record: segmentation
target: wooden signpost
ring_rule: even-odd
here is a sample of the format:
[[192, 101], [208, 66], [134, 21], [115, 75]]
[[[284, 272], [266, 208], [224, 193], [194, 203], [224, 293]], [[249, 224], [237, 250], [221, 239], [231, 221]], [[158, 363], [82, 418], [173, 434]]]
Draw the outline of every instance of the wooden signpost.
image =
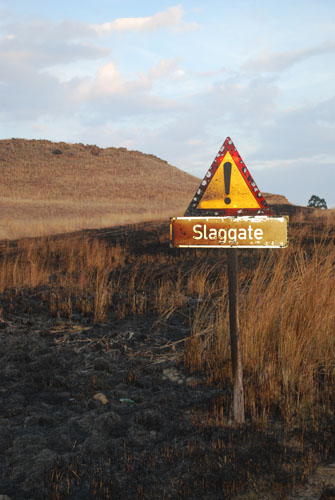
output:
[[239, 424], [244, 423], [245, 419], [243, 385], [243, 373], [241, 343], [239, 327], [238, 288], [238, 263], [237, 248], [283, 248], [288, 245], [287, 234], [288, 216], [275, 217], [230, 138], [227, 137], [191, 201], [183, 217], [172, 217], [170, 221], [170, 244], [174, 247], [183, 247], [226, 248], [228, 256], [228, 275], [230, 331], [233, 383], [233, 405], [234, 421]]

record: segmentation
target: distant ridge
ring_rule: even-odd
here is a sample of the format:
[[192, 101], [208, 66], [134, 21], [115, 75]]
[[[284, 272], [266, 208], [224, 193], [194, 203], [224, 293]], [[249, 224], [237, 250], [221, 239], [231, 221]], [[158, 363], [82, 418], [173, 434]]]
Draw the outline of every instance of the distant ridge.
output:
[[268, 204], [272, 205], [276, 205], [281, 204], [279, 205], [284, 205], [286, 204], [291, 205], [291, 204], [287, 199], [285, 196], [277, 194], [266, 193], [262, 192], [262, 193]]
[[[182, 216], [201, 180], [181, 170], [153, 155], [116, 147], [100, 148], [95, 145], [73, 144], [43, 140], [8, 139], [0, 141], [0, 208], [1, 212], [0, 225], [0, 239], [49, 234], [87, 228], [104, 227], [148, 220], [168, 219], [171, 215]], [[286, 198], [279, 195], [264, 194], [269, 203], [289, 203]]]
[[151, 154], [146, 154], [136, 151], [129, 151], [125, 148], [117, 148], [111, 147], [103, 149], [93, 145], [59, 143], [43, 140], [10, 139], [0, 141], [0, 166], [2, 176], [0, 190], [0, 197], [14, 197], [39, 200], [46, 197], [50, 200], [68, 199], [81, 201], [104, 200], [114, 203], [122, 200], [150, 205], [149, 201], [156, 199], [160, 202], [188, 194], [192, 195], [199, 179], [184, 172]]
[[49, 234], [87, 228], [102, 227], [149, 220], [165, 219], [173, 215], [183, 215], [188, 203], [199, 183], [199, 179], [182, 171], [153, 155], [114, 147], [102, 149], [94, 145], [74, 144], [41, 140], [10, 139], [0, 141], [0, 208], [1, 212], [0, 225], [0, 239]]

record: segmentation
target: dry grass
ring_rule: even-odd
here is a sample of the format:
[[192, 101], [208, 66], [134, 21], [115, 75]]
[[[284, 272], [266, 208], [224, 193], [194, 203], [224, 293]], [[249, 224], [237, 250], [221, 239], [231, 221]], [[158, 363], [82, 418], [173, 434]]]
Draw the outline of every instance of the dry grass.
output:
[[[326, 436], [332, 432], [335, 406], [335, 299], [333, 288], [335, 276], [334, 225], [324, 225], [321, 233], [319, 220], [302, 225], [301, 221], [290, 225], [290, 247], [282, 250], [240, 250], [240, 311], [247, 424], [241, 428], [231, 427], [232, 393], [226, 266], [225, 252], [214, 250], [172, 250], [168, 248], [168, 234], [157, 234], [155, 245], [151, 248], [147, 241], [137, 241], [135, 248], [128, 244], [113, 243], [81, 236], [27, 240], [7, 244], [0, 255], [0, 318], [24, 317], [34, 322], [34, 315], [48, 321], [51, 316], [75, 321], [85, 315], [96, 323], [113, 323], [133, 316], [146, 315], [148, 327], [153, 330], [173, 328], [177, 320], [179, 331], [185, 330], [185, 339], [170, 343], [158, 356], [165, 359], [171, 354], [188, 372], [201, 374], [206, 383], [219, 389], [209, 405], [193, 406], [189, 418], [196, 431], [185, 441], [148, 452], [144, 460], [127, 447], [116, 460], [124, 466], [123, 474], [131, 481], [133, 477], [141, 478], [141, 464], [164, 464], [167, 470], [172, 470], [187, 460], [194, 464], [196, 478], [204, 463], [208, 464], [212, 475], [203, 474], [195, 489], [203, 496], [209, 491], [225, 492], [228, 497], [245, 488], [256, 491], [261, 487], [256, 480], [263, 467], [274, 475], [269, 484], [276, 489], [273, 498], [287, 498], [285, 488], [309, 476], [315, 462], [326, 461], [329, 447]], [[113, 498], [115, 485], [111, 466], [100, 468], [99, 464], [87, 464], [83, 456], [77, 463], [55, 465], [46, 480], [54, 499], [72, 498], [71, 493], [83, 484], [96, 497]], [[180, 478], [177, 498], [194, 498], [194, 479]], [[139, 480], [137, 498], [155, 498]], [[275, 479], [276, 469], [286, 471], [290, 484]], [[199, 444], [199, 439], [210, 441], [211, 451], [204, 451]]]
[[[9, 202], [6, 207], [2, 212], [2, 217], [0, 220], [0, 240], [15, 240], [15, 239], [66, 233], [87, 229], [92, 229], [139, 223], [140, 222], [159, 220], [168, 220], [171, 214], [171, 210], [157, 206], [157, 210], [151, 209], [138, 210], [136, 206], [131, 206], [115, 208], [111, 208], [108, 204], [97, 204], [67, 203], [59, 202], [55, 208], [51, 202], [48, 206], [42, 202], [37, 207], [35, 203], [27, 203], [14, 203], [16, 213], [19, 214], [21, 208], [21, 215], [8, 214]], [[182, 215], [185, 207], [181, 202], [173, 209], [173, 214]]]
[[[0, 292], [14, 310], [16, 296], [23, 296], [26, 289], [43, 289], [42, 300], [50, 315], [70, 317], [74, 314], [90, 315], [97, 323], [106, 321], [114, 315], [121, 319], [131, 315], [151, 313], [156, 316], [156, 324], [166, 322], [176, 313], [180, 314], [190, 326], [190, 337], [186, 340], [184, 356], [186, 367], [192, 372], [203, 372], [208, 384], [230, 385], [231, 377], [226, 273], [223, 253], [192, 251], [137, 255], [128, 248], [108, 245], [105, 241], [72, 239], [56, 240], [46, 239], [19, 242], [14, 254], [4, 252], [0, 267]], [[289, 426], [300, 424], [307, 419], [317, 426], [324, 417], [334, 412], [335, 390], [335, 297], [333, 290], [335, 275], [335, 257], [333, 241], [329, 236], [334, 227], [328, 227], [317, 241], [309, 238], [310, 226], [306, 229], [293, 231], [294, 239], [286, 250], [259, 251], [255, 260], [255, 253], [243, 252], [240, 276], [240, 312], [245, 382], [246, 411], [249, 417], [262, 423], [277, 415]]]
[[198, 179], [170, 165], [166, 162], [152, 155], [146, 155], [136, 151], [129, 151], [124, 148], [102, 148], [80, 144], [54, 143], [47, 141], [14, 139], [0, 141], [0, 170], [1, 174], [0, 195], [1, 220], [0, 225], [0, 239], [12, 239], [29, 236], [37, 236], [71, 231], [85, 228], [100, 227], [164, 218], [174, 215], [182, 215], [199, 183]]
[[[276, 250], [264, 255], [254, 270], [241, 274], [240, 315], [246, 390], [245, 395], [247, 412], [252, 418], [265, 422], [270, 417], [281, 415], [288, 426], [300, 425], [306, 419], [317, 425], [325, 416], [334, 414], [335, 390], [335, 299], [333, 292], [335, 276], [335, 257], [333, 241], [324, 238], [307, 251], [301, 243], [296, 247], [293, 243], [286, 251]], [[209, 383], [227, 384], [231, 377], [227, 299], [225, 291], [222, 301], [215, 296], [208, 294], [205, 302], [199, 304], [193, 324], [193, 331], [185, 352], [185, 364], [193, 371], [204, 370]], [[216, 288], [221, 288], [219, 280]]]

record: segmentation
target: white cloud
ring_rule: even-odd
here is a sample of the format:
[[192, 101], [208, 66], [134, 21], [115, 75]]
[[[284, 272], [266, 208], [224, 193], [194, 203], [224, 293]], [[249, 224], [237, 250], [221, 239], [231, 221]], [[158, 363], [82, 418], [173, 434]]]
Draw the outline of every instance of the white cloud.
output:
[[20, 23], [6, 25], [2, 25], [2, 30], [10, 33], [0, 39], [0, 63], [5, 62], [11, 65], [36, 67], [34, 68], [38, 69], [57, 64], [68, 64], [75, 61], [82, 60], [94, 60], [104, 57], [110, 53], [110, 49], [105, 47], [100, 47], [93, 44], [88, 44], [84, 39], [92, 36], [92, 32], [89, 27], [81, 23], [74, 23], [68, 22], [54, 23], [39, 21], [34, 22]]
[[113, 61], [110, 61], [99, 68], [93, 77], [86, 77], [74, 86], [73, 92], [73, 96], [75, 100], [83, 102], [88, 102], [97, 98], [100, 99], [104, 98], [129, 95], [139, 90], [150, 89], [151, 85], [148, 77], [144, 75], [141, 75], [134, 79], [130, 80], [125, 80], [121, 75]]
[[317, 56], [331, 52], [335, 52], [335, 41], [329, 41], [313, 48], [309, 48], [286, 52], [277, 53], [265, 52], [257, 57], [248, 60], [244, 63], [243, 68], [250, 72], [268, 71], [271, 72], [280, 72], [297, 63], [309, 58]]
[[111, 22], [107, 22], [99, 25], [92, 25], [92, 29], [96, 31], [99, 34], [104, 34], [109, 32], [118, 31], [152, 32], [164, 27], [171, 27], [176, 30], [181, 31], [185, 31], [194, 29], [198, 27], [198, 24], [194, 22], [188, 23], [183, 21], [184, 11], [181, 5], [177, 5], [148, 17], [118, 18]]
[[149, 71], [149, 77], [152, 79], [158, 79], [167, 77], [173, 75], [179, 77], [185, 75], [182, 69], [178, 69], [179, 61], [172, 57], [167, 59], [161, 59], [157, 65], [151, 67]]
[[101, 93], [105, 95], [119, 93], [124, 89], [124, 84], [114, 62], [110, 62], [99, 68], [97, 73], [95, 83], [97, 92]]
[[[3, 123], [7, 121], [36, 119], [60, 119], [61, 114], [75, 116], [88, 122], [100, 120], [104, 123], [107, 115], [111, 113], [115, 120], [131, 117], [135, 119], [139, 115], [148, 116], [152, 113], [162, 113], [177, 109], [177, 103], [155, 88], [164, 80], [164, 86], [168, 85], [183, 76], [183, 71], [179, 66], [179, 59], [172, 57], [160, 60], [146, 71], [131, 74], [127, 76], [121, 74], [115, 60], [105, 60], [112, 50], [106, 46], [96, 46], [90, 39], [97, 35], [89, 26], [83, 23], [65, 22], [53, 23], [49, 21], [38, 20], [0, 25], [2, 36], [0, 40], [1, 91], [0, 98], [0, 116]], [[174, 20], [175, 26], [182, 26], [182, 9], [176, 7], [153, 17], [156, 24]], [[97, 68], [98, 59], [106, 61]], [[93, 63], [82, 65], [81, 61], [87, 60]], [[61, 76], [64, 71], [68, 74], [66, 80]]]
[[[181, 77], [178, 67], [178, 61], [172, 58], [165, 60], [163, 59], [149, 69], [148, 73], [140, 73], [130, 80], [123, 78], [116, 66], [115, 62], [111, 61], [101, 66], [93, 77], [87, 77], [76, 83], [73, 91], [73, 95], [75, 99], [83, 102], [98, 98], [99, 99], [105, 98], [128, 97], [133, 102], [135, 98], [142, 100], [144, 94], [147, 94], [146, 101], [147, 102], [148, 97], [152, 92], [154, 82], [170, 77], [177, 78]], [[151, 101], [161, 106], [163, 102], [167, 103], [172, 101], [161, 98], [152, 96]]]
[[0, 42], [4, 41], [5, 40], [12, 40], [16, 37], [15, 36], [14, 34], [9, 34], [3, 37], [0, 37]]

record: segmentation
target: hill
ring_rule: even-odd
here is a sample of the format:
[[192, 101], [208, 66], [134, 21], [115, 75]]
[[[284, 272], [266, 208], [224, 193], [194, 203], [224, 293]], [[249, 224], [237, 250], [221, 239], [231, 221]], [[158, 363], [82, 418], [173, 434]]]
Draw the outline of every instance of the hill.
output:
[[0, 238], [54, 233], [90, 227], [100, 227], [131, 222], [164, 218], [173, 215], [182, 215], [199, 182], [197, 178], [182, 171], [155, 156], [113, 147], [102, 149], [93, 145], [58, 143], [42, 140], [11, 139], [0, 141], [0, 170], [1, 174], [0, 197], [0, 205], [2, 216], [0, 231]]
[[[93, 145], [59, 143], [43, 140], [10, 139], [0, 141], [0, 207], [2, 216], [0, 222], [0, 239], [40, 235], [71, 231], [85, 228], [104, 227], [148, 220], [166, 219], [173, 215], [179, 216], [183, 214], [200, 181], [197, 177], [188, 174], [153, 155], [111, 147], [103, 149]], [[265, 194], [268, 203], [288, 203], [284, 196]]]

